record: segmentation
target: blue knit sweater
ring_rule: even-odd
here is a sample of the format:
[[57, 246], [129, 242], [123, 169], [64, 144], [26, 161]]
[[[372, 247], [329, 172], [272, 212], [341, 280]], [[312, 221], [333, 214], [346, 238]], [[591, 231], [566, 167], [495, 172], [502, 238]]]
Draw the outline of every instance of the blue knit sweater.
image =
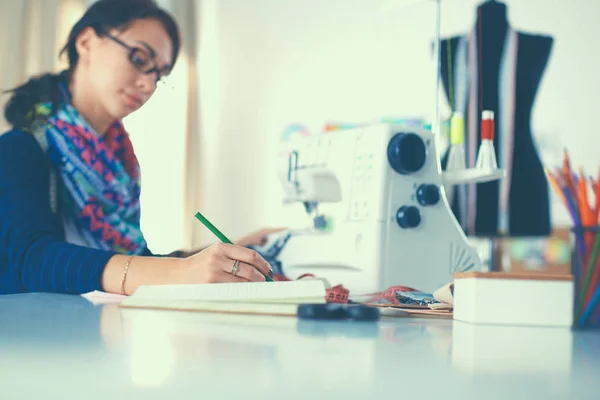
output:
[[50, 168], [44, 153], [33, 136], [20, 130], [13, 130], [0, 136], [0, 294], [31, 292], [83, 293], [94, 290], [101, 290], [101, 278], [104, 266], [115, 253], [73, 245], [65, 241], [65, 234], [61, 218], [51, 211], [49, 200]]

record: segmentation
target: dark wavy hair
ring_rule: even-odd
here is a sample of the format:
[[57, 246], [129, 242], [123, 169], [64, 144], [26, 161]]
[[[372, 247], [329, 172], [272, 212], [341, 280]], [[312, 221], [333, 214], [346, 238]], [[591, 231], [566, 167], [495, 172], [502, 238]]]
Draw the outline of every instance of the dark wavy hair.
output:
[[59, 73], [48, 73], [33, 77], [21, 85], [3, 93], [13, 93], [5, 107], [4, 113], [6, 121], [16, 128], [25, 128], [30, 126], [32, 122], [31, 117], [34, 106], [41, 102], [51, 102], [53, 115], [58, 105], [58, 83], [67, 79], [77, 63], [79, 58], [76, 48], [76, 38], [85, 29], [91, 26], [98, 35], [102, 35], [112, 29], [126, 30], [133, 21], [144, 19], [155, 19], [162, 23], [172, 42], [173, 53], [171, 65], [175, 65], [180, 49], [181, 44], [180, 35], [177, 24], [171, 15], [157, 5], [154, 0], [97, 0], [73, 27], [70, 33], [66, 44], [60, 52], [59, 56], [66, 53], [68, 58], [68, 69]]

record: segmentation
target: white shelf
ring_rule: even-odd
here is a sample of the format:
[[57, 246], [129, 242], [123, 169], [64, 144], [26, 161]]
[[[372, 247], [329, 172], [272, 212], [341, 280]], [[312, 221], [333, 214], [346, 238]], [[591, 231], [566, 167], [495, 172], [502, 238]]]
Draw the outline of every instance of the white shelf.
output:
[[501, 179], [505, 177], [505, 169], [500, 169], [492, 170], [473, 168], [467, 169], [456, 171], [446, 171], [442, 172], [443, 185], [452, 185], [476, 183], [483, 183]]

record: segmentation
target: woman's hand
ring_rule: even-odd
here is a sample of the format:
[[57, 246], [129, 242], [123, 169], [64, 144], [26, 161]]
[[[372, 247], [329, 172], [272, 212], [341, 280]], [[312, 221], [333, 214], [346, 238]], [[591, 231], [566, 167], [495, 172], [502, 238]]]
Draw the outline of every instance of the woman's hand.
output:
[[287, 228], [266, 228], [259, 231], [253, 233], [242, 238], [236, 242], [237, 245], [245, 247], [252, 246], [260, 246], [265, 245], [267, 241], [270, 234], [282, 231]]
[[[188, 284], [197, 283], [249, 282], [260, 282], [265, 281], [265, 276], [273, 273], [270, 265], [258, 252], [241, 246], [222, 243], [217, 243], [198, 253], [181, 261], [180, 267], [174, 271], [175, 276], [173, 276], [174, 283]], [[235, 261], [238, 261], [239, 270], [236, 273], [233, 269]]]

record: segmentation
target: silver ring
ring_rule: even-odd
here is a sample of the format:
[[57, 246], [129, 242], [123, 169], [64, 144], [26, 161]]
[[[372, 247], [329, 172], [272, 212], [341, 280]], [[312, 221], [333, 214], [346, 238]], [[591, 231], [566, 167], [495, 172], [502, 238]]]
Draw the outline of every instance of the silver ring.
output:
[[232, 275], [236, 276], [236, 275], [239, 271], [239, 262], [240, 261], [236, 260], [235, 261], [232, 268], [231, 273]]

